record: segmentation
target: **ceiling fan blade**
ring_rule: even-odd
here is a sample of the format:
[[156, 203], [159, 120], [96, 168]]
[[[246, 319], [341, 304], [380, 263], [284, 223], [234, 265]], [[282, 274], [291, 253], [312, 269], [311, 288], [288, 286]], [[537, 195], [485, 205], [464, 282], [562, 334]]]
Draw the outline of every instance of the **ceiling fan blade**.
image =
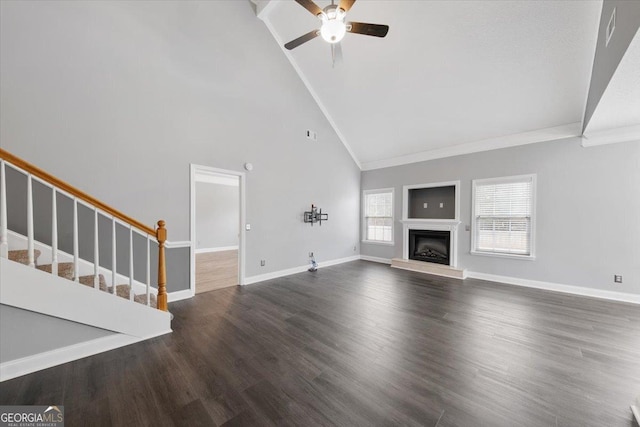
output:
[[314, 3], [313, 1], [309, 0], [295, 0], [297, 3], [306, 9], [310, 12], [315, 16], [319, 15], [323, 12], [321, 8]]
[[349, 11], [355, 2], [357, 0], [340, 0], [339, 5], [340, 8], [347, 12]]
[[371, 36], [381, 37], [385, 37], [390, 29], [388, 25], [373, 24], [356, 22], [350, 22], [346, 24], [350, 28], [349, 32]]
[[291, 50], [301, 45], [302, 44], [311, 40], [318, 36], [319, 32], [319, 30], [313, 30], [285, 44], [284, 47], [289, 50]]
[[338, 41], [338, 43], [332, 43], [331, 45], [332, 61], [332, 67], [335, 67], [336, 64], [340, 65], [343, 61], [343, 57], [341, 45]]

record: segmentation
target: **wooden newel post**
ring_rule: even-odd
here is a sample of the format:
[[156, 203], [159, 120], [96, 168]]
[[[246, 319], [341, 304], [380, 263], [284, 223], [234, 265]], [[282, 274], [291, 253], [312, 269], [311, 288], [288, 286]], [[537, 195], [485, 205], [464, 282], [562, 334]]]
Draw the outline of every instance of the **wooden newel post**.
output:
[[164, 220], [160, 220], [158, 223], [158, 227], [156, 231], [156, 237], [159, 245], [158, 266], [158, 283], [157, 306], [158, 309], [164, 311], [168, 311], [166, 285], [166, 269], [165, 248], [165, 244], [167, 237], [167, 233]]

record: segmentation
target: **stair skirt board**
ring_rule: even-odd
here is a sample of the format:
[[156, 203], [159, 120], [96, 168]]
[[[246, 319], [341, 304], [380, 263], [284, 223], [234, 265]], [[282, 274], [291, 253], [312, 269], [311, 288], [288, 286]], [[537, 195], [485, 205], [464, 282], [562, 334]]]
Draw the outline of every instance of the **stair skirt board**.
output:
[[[90, 287], [71, 284], [67, 279], [54, 276], [48, 273], [22, 265], [4, 258], [0, 258], [0, 303], [27, 310], [96, 327], [110, 331], [140, 338], [171, 332], [171, 314], [148, 306], [96, 290]], [[50, 302], [56, 300], [56, 305]]]
[[159, 336], [166, 334], [164, 333], [154, 335], [142, 338], [132, 336], [124, 334], [116, 334], [72, 345], [22, 358], [9, 361], [0, 364], [0, 382], [8, 380], [59, 365], [122, 347]]
[[[51, 247], [40, 242], [34, 241], [35, 252], [37, 253], [36, 258], [36, 266], [40, 265], [51, 264]], [[21, 234], [8, 230], [9, 251], [22, 250], [27, 246], [27, 238]], [[80, 276], [87, 276], [95, 274], [94, 263], [79, 258], [79, 264]], [[58, 264], [73, 262], [74, 256], [58, 249]], [[111, 287], [112, 283], [112, 270], [103, 267], [99, 267], [99, 274], [103, 275], [108, 286]], [[146, 294], [146, 283], [134, 280], [133, 287], [135, 294]], [[129, 284], [129, 277], [118, 273], [116, 273], [116, 284]], [[157, 288], [150, 286], [150, 293], [157, 295]]]

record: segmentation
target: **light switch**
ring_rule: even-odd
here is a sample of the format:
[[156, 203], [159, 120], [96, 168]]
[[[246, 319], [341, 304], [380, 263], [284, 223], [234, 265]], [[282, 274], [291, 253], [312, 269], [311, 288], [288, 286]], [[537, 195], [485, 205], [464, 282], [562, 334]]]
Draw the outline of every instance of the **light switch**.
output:
[[440, 208], [443, 208], [444, 207], [444, 203], [440, 203]]
[[425, 202], [424, 204], [423, 202], [423, 208], [426, 209], [427, 209], [428, 205], [429, 204]]
[[248, 222], [245, 226], [245, 230], [247, 231], [251, 230], [251, 226]]

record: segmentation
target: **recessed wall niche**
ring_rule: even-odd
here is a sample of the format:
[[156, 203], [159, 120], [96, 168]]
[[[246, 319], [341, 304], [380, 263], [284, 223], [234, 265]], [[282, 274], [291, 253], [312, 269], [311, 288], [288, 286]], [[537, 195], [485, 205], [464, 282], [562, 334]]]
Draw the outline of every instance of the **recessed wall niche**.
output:
[[424, 188], [416, 188], [408, 190], [408, 219], [456, 219], [456, 189], [455, 185], [448, 185], [446, 186], [440, 186]]

